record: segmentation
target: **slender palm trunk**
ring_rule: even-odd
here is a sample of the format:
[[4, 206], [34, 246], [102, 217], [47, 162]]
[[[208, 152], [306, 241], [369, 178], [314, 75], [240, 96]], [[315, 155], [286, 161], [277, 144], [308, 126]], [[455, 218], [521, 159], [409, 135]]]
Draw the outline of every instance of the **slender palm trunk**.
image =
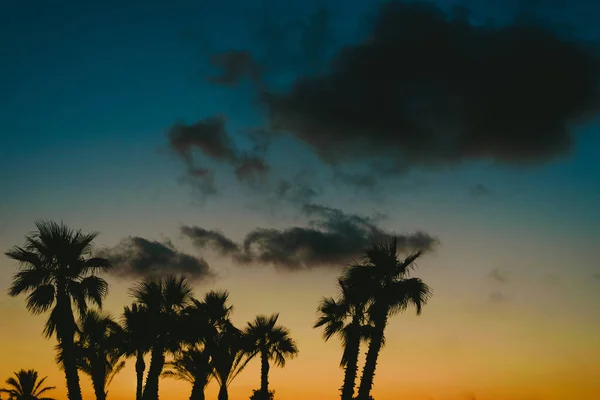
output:
[[224, 384], [221, 384], [218, 395], [218, 400], [228, 400], [228, 390], [227, 385], [223, 383]]
[[368, 349], [361, 379], [357, 400], [369, 400], [371, 388], [372, 388], [379, 352], [382, 346], [385, 328], [387, 323], [388, 308], [386, 307], [382, 310], [381, 310], [375, 319], [375, 328]]
[[204, 391], [206, 384], [205, 382], [201, 382], [201, 380], [197, 379], [196, 379], [193, 384], [191, 393], [190, 398], [190, 400], [205, 400], [205, 395]]
[[[353, 400], [355, 383], [358, 372], [358, 359], [360, 348], [360, 332], [357, 331], [352, 333], [351, 337], [349, 337], [344, 352], [346, 356], [346, 362], [344, 380], [341, 392], [341, 400]], [[359, 326], [357, 326], [358, 330]]]
[[92, 384], [96, 398], [96, 400], [106, 400], [106, 395], [104, 385], [105, 379], [103, 375], [101, 374], [97, 374], [92, 377]]
[[266, 352], [265, 351], [261, 351], [261, 390], [265, 395], [265, 397], [268, 393], [268, 379], [269, 369], [270, 369], [268, 357]]
[[158, 400], [159, 380], [161, 374], [164, 366], [165, 360], [164, 347], [160, 344], [156, 344], [152, 349], [151, 356], [151, 360], [143, 393], [142, 400]]
[[66, 334], [60, 339], [60, 345], [62, 349], [63, 357], [63, 368], [65, 373], [68, 395], [68, 400], [82, 400], [82, 397], [76, 361], [74, 341], [72, 335]]
[[74, 342], [74, 338], [76, 326], [71, 305], [71, 299], [66, 293], [66, 289], [60, 288], [61, 284], [58, 289], [57, 306], [62, 314], [60, 317], [61, 325], [58, 330], [60, 333], [59, 338], [59, 346], [61, 347], [63, 355], [63, 368], [65, 373], [68, 395], [68, 400], [82, 400], [82, 396], [81, 391], [76, 359], [76, 350]]
[[143, 375], [145, 370], [145, 366], [144, 355], [142, 351], [138, 351], [136, 355], [136, 364], [135, 362], [136, 378], [137, 382], [136, 387], [136, 400], [142, 400], [143, 388]]

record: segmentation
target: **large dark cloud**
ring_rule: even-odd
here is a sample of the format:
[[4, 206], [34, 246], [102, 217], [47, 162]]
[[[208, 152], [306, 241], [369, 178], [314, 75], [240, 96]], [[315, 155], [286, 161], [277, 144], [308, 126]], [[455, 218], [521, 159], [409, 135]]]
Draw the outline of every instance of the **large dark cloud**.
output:
[[467, 160], [485, 159], [500, 163], [520, 165], [545, 161], [569, 152], [573, 144], [572, 124], [598, 111], [600, 97], [598, 88], [599, 64], [596, 52], [582, 44], [554, 34], [550, 29], [521, 19], [509, 25], [472, 25], [463, 13], [448, 14], [434, 5], [423, 3], [392, 2], [382, 5], [369, 37], [360, 43], [344, 47], [333, 59], [328, 73], [313, 77], [299, 77], [288, 92], [263, 92], [262, 97], [268, 108], [270, 122], [273, 129], [287, 131], [310, 146], [322, 160], [329, 164], [378, 162], [389, 170], [406, 171], [406, 166], [447, 165]]
[[155, 241], [139, 237], [128, 237], [112, 248], [104, 249], [100, 252], [101, 256], [110, 259], [114, 268], [110, 271], [116, 275], [137, 278], [170, 274], [184, 275], [190, 279], [198, 281], [213, 277], [214, 273], [205, 260], [182, 252], [176, 249], [170, 241], [161, 242]]
[[399, 251], [409, 251], [417, 249], [430, 250], [436, 245], [437, 240], [428, 234], [421, 232], [410, 234], [397, 234], [383, 230], [377, 224], [380, 217], [366, 217], [342, 212], [341, 210], [317, 205], [306, 205], [302, 211], [312, 219], [309, 225], [304, 227], [294, 227], [283, 229], [267, 229], [259, 228], [247, 233], [242, 243], [236, 243], [217, 231], [187, 226], [182, 227], [183, 235], [189, 237], [199, 249], [211, 249], [222, 255], [232, 257], [237, 263], [270, 264], [281, 268], [293, 270], [326, 266], [341, 266], [361, 255], [362, 251], [375, 239], [389, 239], [393, 236], [397, 237]]

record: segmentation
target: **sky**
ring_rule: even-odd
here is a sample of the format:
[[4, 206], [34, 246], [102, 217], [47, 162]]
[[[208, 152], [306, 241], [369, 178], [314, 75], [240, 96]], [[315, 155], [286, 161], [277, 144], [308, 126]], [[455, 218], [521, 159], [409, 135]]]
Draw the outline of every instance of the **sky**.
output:
[[[600, 318], [600, 246], [600, 158], [598, 31], [593, 18], [599, 10], [592, 2], [490, 0], [454, 2], [378, 4], [368, 0], [287, 2], [263, 1], [6, 1], [0, 5], [0, 101], [0, 249], [20, 245], [39, 219], [62, 221], [74, 228], [100, 232], [93, 251], [114, 261], [105, 309], [116, 317], [131, 300], [127, 289], [142, 277], [171, 272], [189, 275], [197, 297], [211, 289], [228, 289], [234, 309], [233, 321], [241, 327], [258, 314], [278, 313], [297, 341], [301, 354], [282, 369], [273, 367], [270, 382], [279, 400], [335, 399], [342, 382], [340, 341], [324, 342], [314, 325], [319, 299], [336, 294], [335, 280], [345, 264], [368, 244], [370, 235], [398, 235], [403, 251], [426, 248], [417, 273], [435, 292], [420, 317], [411, 310], [390, 320], [372, 391], [376, 400], [590, 400], [600, 398]], [[44, 316], [28, 315], [23, 297], [0, 296], [0, 379], [21, 368], [35, 368], [57, 388], [55, 398], [66, 399], [64, 376], [54, 362], [54, 341], [42, 338]], [[231, 383], [231, 399], [247, 398], [260, 384], [258, 360]], [[110, 385], [109, 399], [132, 399], [136, 376], [132, 360]], [[187, 384], [163, 378], [160, 396], [175, 400], [189, 398]], [[0, 286], [7, 289], [18, 266], [0, 256]], [[82, 378], [84, 399], [94, 395], [88, 379]], [[211, 382], [206, 395], [216, 398], [217, 386]]]

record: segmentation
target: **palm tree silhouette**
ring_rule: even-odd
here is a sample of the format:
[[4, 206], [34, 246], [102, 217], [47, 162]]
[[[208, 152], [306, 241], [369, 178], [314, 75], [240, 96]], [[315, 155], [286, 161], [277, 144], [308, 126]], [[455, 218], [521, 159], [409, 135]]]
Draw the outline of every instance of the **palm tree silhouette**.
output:
[[26, 370], [22, 369], [14, 373], [15, 377], [11, 377], [6, 380], [6, 383], [10, 388], [1, 388], [0, 393], [8, 393], [10, 399], [19, 400], [56, 400], [49, 397], [42, 397], [42, 395], [48, 391], [55, 389], [55, 386], [48, 386], [42, 387], [47, 377], [38, 380], [38, 372], [32, 369]]
[[142, 400], [143, 382], [143, 377], [146, 366], [144, 358], [145, 354], [149, 352], [153, 342], [152, 335], [148, 328], [149, 322], [147, 309], [142, 305], [134, 303], [131, 306], [125, 307], [122, 318], [123, 330], [122, 332], [123, 336], [121, 342], [122, 350], [127, 357], [136, 357], [135, 365], [136, 377], [136, 400]]
[[268, 381], [268, 376], [270, 367], [269, 361], [273, 360], [277, 366], [284, 367], [287, 359], [295, 357], [299, 353], [296, 343], [291, 337], [288, 329], [280, 325], [276, 325], [279, 315], [277, 313], [270, 316], [258, 315], [254, 321], [248, 323], [245, 333], [247, 339], [252, 345], [253, 350], [249, 357], [250, 358], [260, 354], [261, 360], [261, 385], [260, 389], [261, 397], [269, 398]]
[[376, 243], [366, 250], [363, 264], [353, 265], [344, 272], [344, 280], [352, 290], [362, 289], [368, 291], [371, 299], [368, 311], [374, 326], [372, 332], [361, 379], [357, 399], [362, 400], [369, 400], [379, 353], [384, 341], [384, 331], [389, 317], [405, 310], [411, 304], [416, 307], [417, 315], [421, 314], [422, 306], [426, 304], [431, 294], [430, 288], [418, 278], [409, 277], [410, 271], [415, 268], [414, 261], [422, 255], [421, 251], [412, 254], [403, 260], [399, 259], [397, 249], [397, 239], [395, 238], [385, 243]]
[[66, 225], [50, 221], [40, 221], [36, 223], [37, 230], [26, 237], [24, 245], [14, 247], [5, 253], [8, 257], [18, 261], [21, 265], [21, 270], [14, 275], [12, 284], [8, 291], [10, 296], [17, 296], [23, 293], [29, 293], [27, 300], [27, 309], [34, 314], [40, 314], [51, 310], [50, 315], [45, 325], [44, 334], [48, 338], [56, 334], [63, 361], [63, 367], [66, 378], [69, 400], [82, 400], [77, 367], [74, 337], [77, 328], [71, 304], [76, 306], [80, 317], [86, 314], [89, 300], [100, 307], [108, 289], [106, 281], [94, 275], [95, 272], [108, 270], [111, 266], [108, 260], [90, 256], [92, 243], [99, 233], [84, 233], [70, 229]]
[[204, 390], [213, 374], [211, 362], [211, 350], [219, 329], [227, 319], [232, 308], [226, 304], [228, 297], [228, 292], [211, 291], [206, 293], [202, 301], [192, 298], [189, 306], [182, 310], [180, 323], [182, 328], [180, 335], [182, 347], [177, 352], [174, 360], [167, 364], [171, 369], [164, 372], [162, 376], [170, 376], [190, 382], [192, 386], [190, 400], [197, 400], [204, 399]]
[[220, 387], [218, 395], [218, 400], [228, 400], [228, 388], [232, 381], [244, 370], [251, 358], [252, 348], [250, 347], [244, 332], [234, 326], [228, 318], [220, 329], [214, 341], [210, 344], [212, 357], [211, 362], [214, 376]]
[[[82, 320], [75, 344], [77, 351], [77, 365], [80, 370], [91, 378], [95, 394], [97, 400], [105, 400], [107, 395], [107, 389], [113, 379], [124, 367], [123, 354], [120, 341], [123, 337], [121, 326], [108, 315], [102, 315], [96, 311], [90, 309]], [[59, 351], [58, 362], [62, 361]]]
[[190, 396], [190, 400], [205, 400], [205, 395], [204, 391], [212, 376], [212, 368], [210, 362], [210, 356], [206, 348], [194, 347], [180, 351], [176, 356], [175, 359], [167, 364], [171, 369], [164, 371], [162, 375], [186, 381], [192, 384], [192, 390]]
[[335, 335], [340, 336], [344, 349], [340, 365], [345, 368], [344, 382], [341, 391], [341, 400], [353, 400], [355, 383], [358, 371], [358, 362], [361, 340], [368, 339], [373, 327], [367, 321], [366, 309], [369, 294], [363, 287], [353, 288], [342, 279], [338, 278], [338, 287], [340, 294], [338, 299], [331, 297], [321, 299], [318, 309], [319, 317], [313, 328], [324, 327], [323, 336], [326, 341]]
[[179, 278], [171, 275], [162, 278], [150, 277], [133, 286], [131, 292], [137, 303], [147, 310], [148, 323], [147, 328], [153, 339], [151, 349], [151, 359], [142, 396], [143, 400], [158, 400], [159, 379], [165, 364], [165, 354], [169, 352], [174, 353], [179, 349], [182, 341], [179, 327], [180, 321], [180, 312], [189, 305], [192, 297], [192, 289], [184, 277]]

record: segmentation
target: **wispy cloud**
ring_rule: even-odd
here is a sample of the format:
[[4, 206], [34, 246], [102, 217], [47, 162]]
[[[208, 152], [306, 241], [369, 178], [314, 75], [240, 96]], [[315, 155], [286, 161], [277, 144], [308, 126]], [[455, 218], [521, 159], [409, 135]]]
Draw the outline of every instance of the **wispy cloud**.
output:
[[183, 235], [191, 239], [195, 246], [201, 249], [211, 249], [223, 256], [227, 256], [242, 264], [270, 264], [284, 269], [295, 270], [317, 267], [330, 266], [341, 267], [362, 252], [374, 239], [388, 239], [393, 236], [397, 237], [400, 251], [409, 251], [417, 249], [430, 250], [437, 244], [437, 240], [427, 233], [401, 234], [386, 231], [378, 227], [378, 218], [347, 214], [338, 209], [313, 204], [304, 206], [303, 212], [311, 218], [309, 226], [280, 229], [257, 228], [246, 234], [242, 243], [236, 243], [220, 232], [196, 226], [184, 226], [181, 230]]

